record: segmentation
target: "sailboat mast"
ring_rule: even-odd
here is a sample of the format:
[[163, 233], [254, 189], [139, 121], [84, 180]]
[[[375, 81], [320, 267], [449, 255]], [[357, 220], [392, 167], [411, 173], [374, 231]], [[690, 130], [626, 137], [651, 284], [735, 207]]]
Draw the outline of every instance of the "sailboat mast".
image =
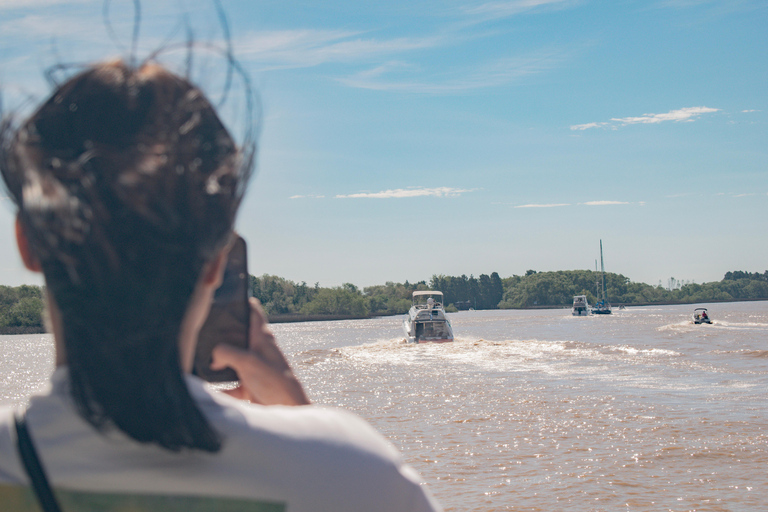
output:
[[[599, 280], [596, 280], [596, 299], [599, 303], [600, 293], [600, 287]], [[595, 259], [595, 273], [599, 272], [598, 271], [597, 259], [596, 261]]]
[[601, 262], [602, 284], [602, 300], [604, 303], [606, 294], [605, 293], [605, 282], [604, 267], [603, 254], [602, 245], [602, 241], [600, 238], [600, 258]]

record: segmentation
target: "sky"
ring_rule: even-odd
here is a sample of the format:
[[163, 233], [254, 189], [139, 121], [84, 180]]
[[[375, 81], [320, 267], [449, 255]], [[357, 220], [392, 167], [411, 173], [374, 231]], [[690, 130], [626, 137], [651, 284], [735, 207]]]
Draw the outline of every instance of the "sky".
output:
[[[361, 287], [392, 282], [429, 280], [434, 275], [524, 274], [529, 269], [540, 271], [594, 269], [602, 239], [606, 271], [621, 273], [632, 281], [667, 285], [669, 278], [700, 283], [720, 280], [728, 270], [765, 271], [768, 267], [768, 8], [766, 0], [405, 0], [371, 1], [223, 0], [234, 54], [250, 77], [260, 107], [258, 169], [240, 213], [237, 228], [249, 243], [250, 274], [275, 274], [297, 282], [334, 286], [349, 282]], [[92, 62], [119, 57], [141, 61], [158, 49], [170, 68], [184, 61], [174, 45], [184, 44], [188, 26], [200, 48], [227, 44], [214, 1], [156, 0], [142, 3], [139, 36], [133, 51], [134, 2], [91, 0], [0, 0], [0, 83], [4, 109], [22, 114], [51, 93], [43, 73], [56, 64]], [[0, 284], [42, 284], [41, 278], [24, 270], [13, 243], [13, 205], [3, 196], [0, 217]], [[195, 51], [192, 76], [212, 99], [221, 99], [226, 71], [219, 54], [201, 49]], [[222, 116], [235, 134], [241, 133], [245, 88], [235, 86], [222, 106]]]

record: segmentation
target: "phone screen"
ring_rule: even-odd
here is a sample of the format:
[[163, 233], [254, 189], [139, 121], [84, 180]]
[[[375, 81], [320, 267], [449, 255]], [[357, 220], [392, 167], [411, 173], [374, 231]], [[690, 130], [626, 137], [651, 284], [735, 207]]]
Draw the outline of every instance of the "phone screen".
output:
[[213, 348], [220, 343], [226, 343], [241, 348], [248, 348], [250, 308], [249, 301], [250, 290], [247, 266], [247, 253], [245, 240], [238, 236], [231, 247], [221, 284], [214, 295], [209, 314], [199, 334], [194, 363], [193, 373], [209, 382], [222, 382], [238, 380], [236, 373], [230, 368], [215, 371], [210, 369]]

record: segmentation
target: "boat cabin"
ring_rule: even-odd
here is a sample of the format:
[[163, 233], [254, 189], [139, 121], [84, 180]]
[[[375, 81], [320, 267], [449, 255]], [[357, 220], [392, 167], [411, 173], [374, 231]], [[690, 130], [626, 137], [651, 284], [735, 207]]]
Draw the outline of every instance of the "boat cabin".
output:
[[443, 309], [443, 293], [438, 291], [414, 291], [412, 297], [412, 305], [418, 309]]

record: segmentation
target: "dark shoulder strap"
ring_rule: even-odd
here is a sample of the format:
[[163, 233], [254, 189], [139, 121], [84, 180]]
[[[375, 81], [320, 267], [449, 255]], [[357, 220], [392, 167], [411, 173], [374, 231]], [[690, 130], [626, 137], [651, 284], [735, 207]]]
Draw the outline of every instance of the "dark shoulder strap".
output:
[[32, 484], [35, 494], [41, 507], [44, 512], [62, 512], [49, 484], [45, 471], [38, 457], [30, 434], [27, 428], [25, 416], [15, 415], [15, 425], [17, 437], [17, 448], [21, 459]]

